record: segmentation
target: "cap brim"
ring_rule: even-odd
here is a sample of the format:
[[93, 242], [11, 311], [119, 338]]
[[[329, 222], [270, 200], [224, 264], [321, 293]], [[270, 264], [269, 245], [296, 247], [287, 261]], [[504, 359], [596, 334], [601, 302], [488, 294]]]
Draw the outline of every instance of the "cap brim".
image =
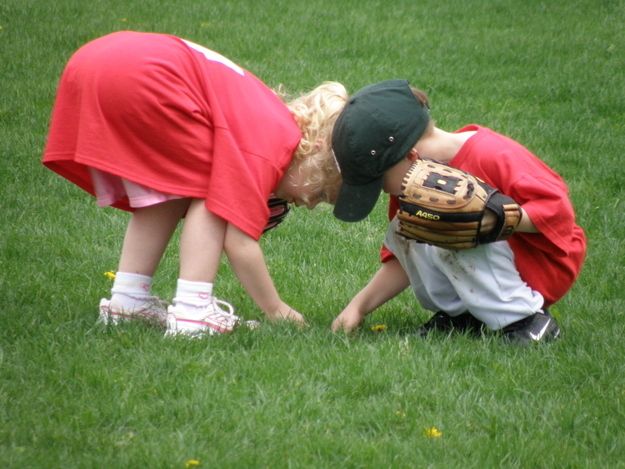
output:
[[379, 178], [367, 184], [359, 185], [350, 185], [344, 182], [342, 183], [333, 212], [336, 218], [348, 222], [356, 222], [366, 218], [368, 214], [372, 211], [378, 199], [382, 189], [383, 182], [383, 178]]

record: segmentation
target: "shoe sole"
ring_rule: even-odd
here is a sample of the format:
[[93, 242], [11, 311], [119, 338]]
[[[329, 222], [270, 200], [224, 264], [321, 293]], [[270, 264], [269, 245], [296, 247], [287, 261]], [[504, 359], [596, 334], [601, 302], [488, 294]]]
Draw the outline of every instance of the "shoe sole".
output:
[[209, 335], [228, 334], [233, 332], [236, 327], [228, 328], [218, 324], [213, 324], [203, 321], [181, 318], [176, 318], [174, 315], [170, 314], [167, 319], [167, 329], [165, 333], [167, 337], [177, 336], [200, 337], [203, 335]]

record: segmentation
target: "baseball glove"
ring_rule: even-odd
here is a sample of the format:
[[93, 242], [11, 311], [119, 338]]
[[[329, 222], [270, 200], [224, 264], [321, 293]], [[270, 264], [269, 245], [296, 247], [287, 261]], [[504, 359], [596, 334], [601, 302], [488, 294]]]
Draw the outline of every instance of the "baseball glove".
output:
[[268, 201], [268, 205], [270, 213], [268, 222], [263, 231], [265, 233], [270, 230], [274, 228], [283, 222], [290, 210], [289, 206], [287, 201], [283, 199], [277, 197], [271, 196]]
[[431, 160], [417, 160], [411, 167], [404, 178], [402, 186], [402, 193], [399, 197], [399, 210], [397, 215], [399, 220], [399, 233], [405, 237], [429, 244], [450, 249], [466, 249], [475, 247], [480, 244], [506, 239], [515, 231], [521, 219], [522, 214], [520, 206], [512, 199], [479, 179], [465, 172]]

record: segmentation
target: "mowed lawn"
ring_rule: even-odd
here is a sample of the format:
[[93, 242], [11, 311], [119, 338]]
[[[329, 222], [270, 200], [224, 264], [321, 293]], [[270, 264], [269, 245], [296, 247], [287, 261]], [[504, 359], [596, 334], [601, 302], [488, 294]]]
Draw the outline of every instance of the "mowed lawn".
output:
[[[501, 0], [435, 1], [321, 0], [145, 1], [5, 0], [0, 4], [0, 310], [0, 467], [71, 468], [163, 467], [461, 468], [625, 468], [625, 244], [623, 151], [625, 142], [625, 4], [622, 0], [526, 1]], [[384, 197], [368, 219], [355, 225], [335, 221], [328, 205], [312, 211], [298, 209], [261, 241], [273, 277], [284, 298], [308, 317], [308, 329], [263, 323], [261, 329], [194, 341], [164, 338], [161, 331], [134, 324], [112, 329], [96, 324], [98, 301], [109, 294], [110, 282], [103, 273], [115, 270], [128, 213], [98, 208], [89, 196], [40, 165], [57, 79], [71, 53], [88, 40], [121, 29], [172, 33], [217, 50], [277, 88], [281, 84], [294, 95], [327, 80], [341, 81], [352, 93], [369, 82], [404, 77], [429, 93], [437, 125], [449, 131], [470, 123], [485, 125], [523, 142], [567, 180], [580, 223], [590, 243], [586, 265], [575, 287], [553, 310], [564, 331], [559, 342], [530, 348], [510, 347], [494, 336], [482, 339], [438, 334], [420, 340], [413, 332], [429, 316], [407, 291], [369, 317], [361, 330], [350, 336], [330, 332], [331, 321], [378, 268], [378, 252], [385, 230]], [[233, 304], [246, 319], [263, 319], [223, 260], [216, 287], [217, 295]], [[155, 292], [167, 300], [173, 295], [178, 266], [177, 234], [155, 278]]]

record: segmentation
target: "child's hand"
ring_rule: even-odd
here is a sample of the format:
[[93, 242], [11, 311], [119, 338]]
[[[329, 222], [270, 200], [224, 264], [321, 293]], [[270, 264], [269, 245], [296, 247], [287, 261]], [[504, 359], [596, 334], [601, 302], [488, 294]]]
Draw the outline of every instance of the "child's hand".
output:
[[289, 306], [284, 303], [275, 311], [271, 313], [267, 313], [268, 320], [274, 321], [287, 320], [295, 322], [302, 325], [305, 325], [305, 320], [302, 314], [293, 309]]
[[347, 333], [351, 332], [355, 329], [358, 328], [364, 319], [363, 315], [355, 309], [346, 308], [337, 316], [333, 322], [331, 327], [333, 332], [343, 331]]

